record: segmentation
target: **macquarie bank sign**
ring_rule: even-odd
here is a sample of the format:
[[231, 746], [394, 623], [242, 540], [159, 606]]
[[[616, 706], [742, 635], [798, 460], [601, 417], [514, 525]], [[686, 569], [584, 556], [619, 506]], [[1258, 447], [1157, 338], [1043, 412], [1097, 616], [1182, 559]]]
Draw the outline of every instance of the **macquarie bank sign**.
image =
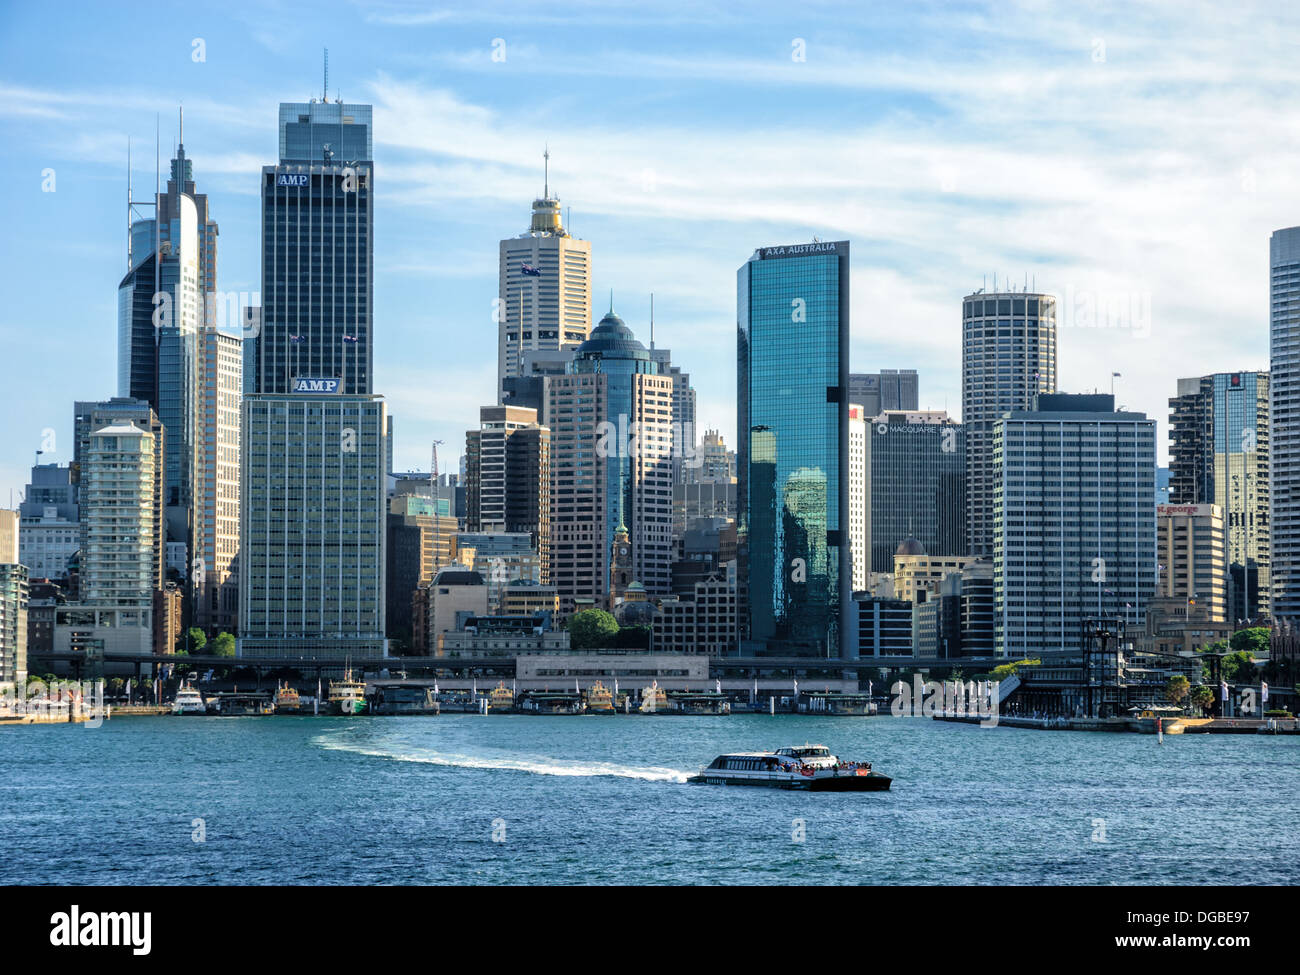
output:
[[340, 387], [340, 380], [331, 378], [317, 378], [306, 377], [293, 379], [292, 393], [325, 394], [338, 394]]

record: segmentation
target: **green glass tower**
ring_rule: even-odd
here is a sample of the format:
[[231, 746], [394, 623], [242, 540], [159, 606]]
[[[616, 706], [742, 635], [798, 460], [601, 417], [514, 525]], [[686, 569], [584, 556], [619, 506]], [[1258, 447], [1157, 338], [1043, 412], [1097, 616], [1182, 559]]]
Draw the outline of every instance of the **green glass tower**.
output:
[[841, 607], [847, 605], [851, 577], [846, 476], [848, 465], [849, 242], [816, 242], [759, 249], [738, 271], [738, 529], [741, 534], [741, 574], [745, 592], [746, 651], [763, 656], [843, 657]]

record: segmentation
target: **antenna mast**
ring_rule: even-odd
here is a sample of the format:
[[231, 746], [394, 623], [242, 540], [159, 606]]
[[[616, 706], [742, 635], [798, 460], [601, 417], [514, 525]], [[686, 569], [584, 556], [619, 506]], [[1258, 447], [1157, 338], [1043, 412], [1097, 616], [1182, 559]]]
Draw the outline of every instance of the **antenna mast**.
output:
[[323, 71], [322, 102], [328, 102], [328, 48], [324, 48]]
[[549, 145], [547, 144], [544, 150], [544, 199], [549, 199]]

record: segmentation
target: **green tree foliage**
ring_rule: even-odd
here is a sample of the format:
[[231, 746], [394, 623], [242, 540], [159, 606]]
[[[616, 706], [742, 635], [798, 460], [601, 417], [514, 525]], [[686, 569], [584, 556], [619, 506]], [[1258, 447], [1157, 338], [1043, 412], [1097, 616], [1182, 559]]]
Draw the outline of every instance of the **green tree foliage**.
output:
[[178, 638], [175, 650], [179, 652], [187, 652], [191, 654], [202, 654], [207, 643], [207, 638], [203, 630], [197, 627], [191, 627]]
[[1204, 713], [1211, 707], [1214, 699], [1214, 690], [1208, 685], [1200, 684], [1191, 688], [1189, 698], [1191, 704], [1198, 708]]
[[1251, 654], [1246, 651], [1236, 651], [1229, 654], [1222, 659], [1222, 674], [1225, 680], [1236, 683], [1254, 683], [1258, 675], [1258, 671], [1251, 658]]
[[1166, 698], [1172, 703], [1177, 704], [1187, 697], [1190, 691], [1190, 683], [1184, 675], [1179, 674], [1169, 677], [1165, 689]]
[[571, 636], [571, 647], [575, 649], [589, 649], [611, 646], [619, 631], [618, 623], [611, 614], [603, 610], [593, 609], [578, 612], [569, 618], [567, 627]]
[[990, 672], [990, 677], [994, 680], [1001, 681], [1018, 672], [1021, 667], [1033, 667], [1041, 665], [1041, 659], [1034, 658], [1011, 661], [997, 666]]
[[1232, 651], [1243, 651], [1254, 656], [1264, 656], [1270, 651], [1270, 629], [1263, 627], [1255, 627], [1237, 631], [1232, 635], [1229, 645]]
[[234, 636], [228, 632], [223, 632], [214, 637], [208, 649], [208, 653], [215, 656], [232, 658], [235, 656], [236, 644]]

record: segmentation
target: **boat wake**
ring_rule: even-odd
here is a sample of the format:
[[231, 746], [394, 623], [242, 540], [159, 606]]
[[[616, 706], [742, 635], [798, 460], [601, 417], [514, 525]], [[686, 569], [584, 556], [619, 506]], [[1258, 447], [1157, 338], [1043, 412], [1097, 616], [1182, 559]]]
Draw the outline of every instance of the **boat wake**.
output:
[[540, 775], [568, 777], [598, 777], [605, 776], [655, 781], [685, 783], [690, 773], [663, 767], [636, 767], [604, 762], [580, 762], [546, 758], [476, 756], [441, 752], [425, 749], [396, 750], [355, 744], [325, 735], [313, 738], [313, 743], [326, 750], [339, 751], [396, 761], [489, 771], [514, 771]]

